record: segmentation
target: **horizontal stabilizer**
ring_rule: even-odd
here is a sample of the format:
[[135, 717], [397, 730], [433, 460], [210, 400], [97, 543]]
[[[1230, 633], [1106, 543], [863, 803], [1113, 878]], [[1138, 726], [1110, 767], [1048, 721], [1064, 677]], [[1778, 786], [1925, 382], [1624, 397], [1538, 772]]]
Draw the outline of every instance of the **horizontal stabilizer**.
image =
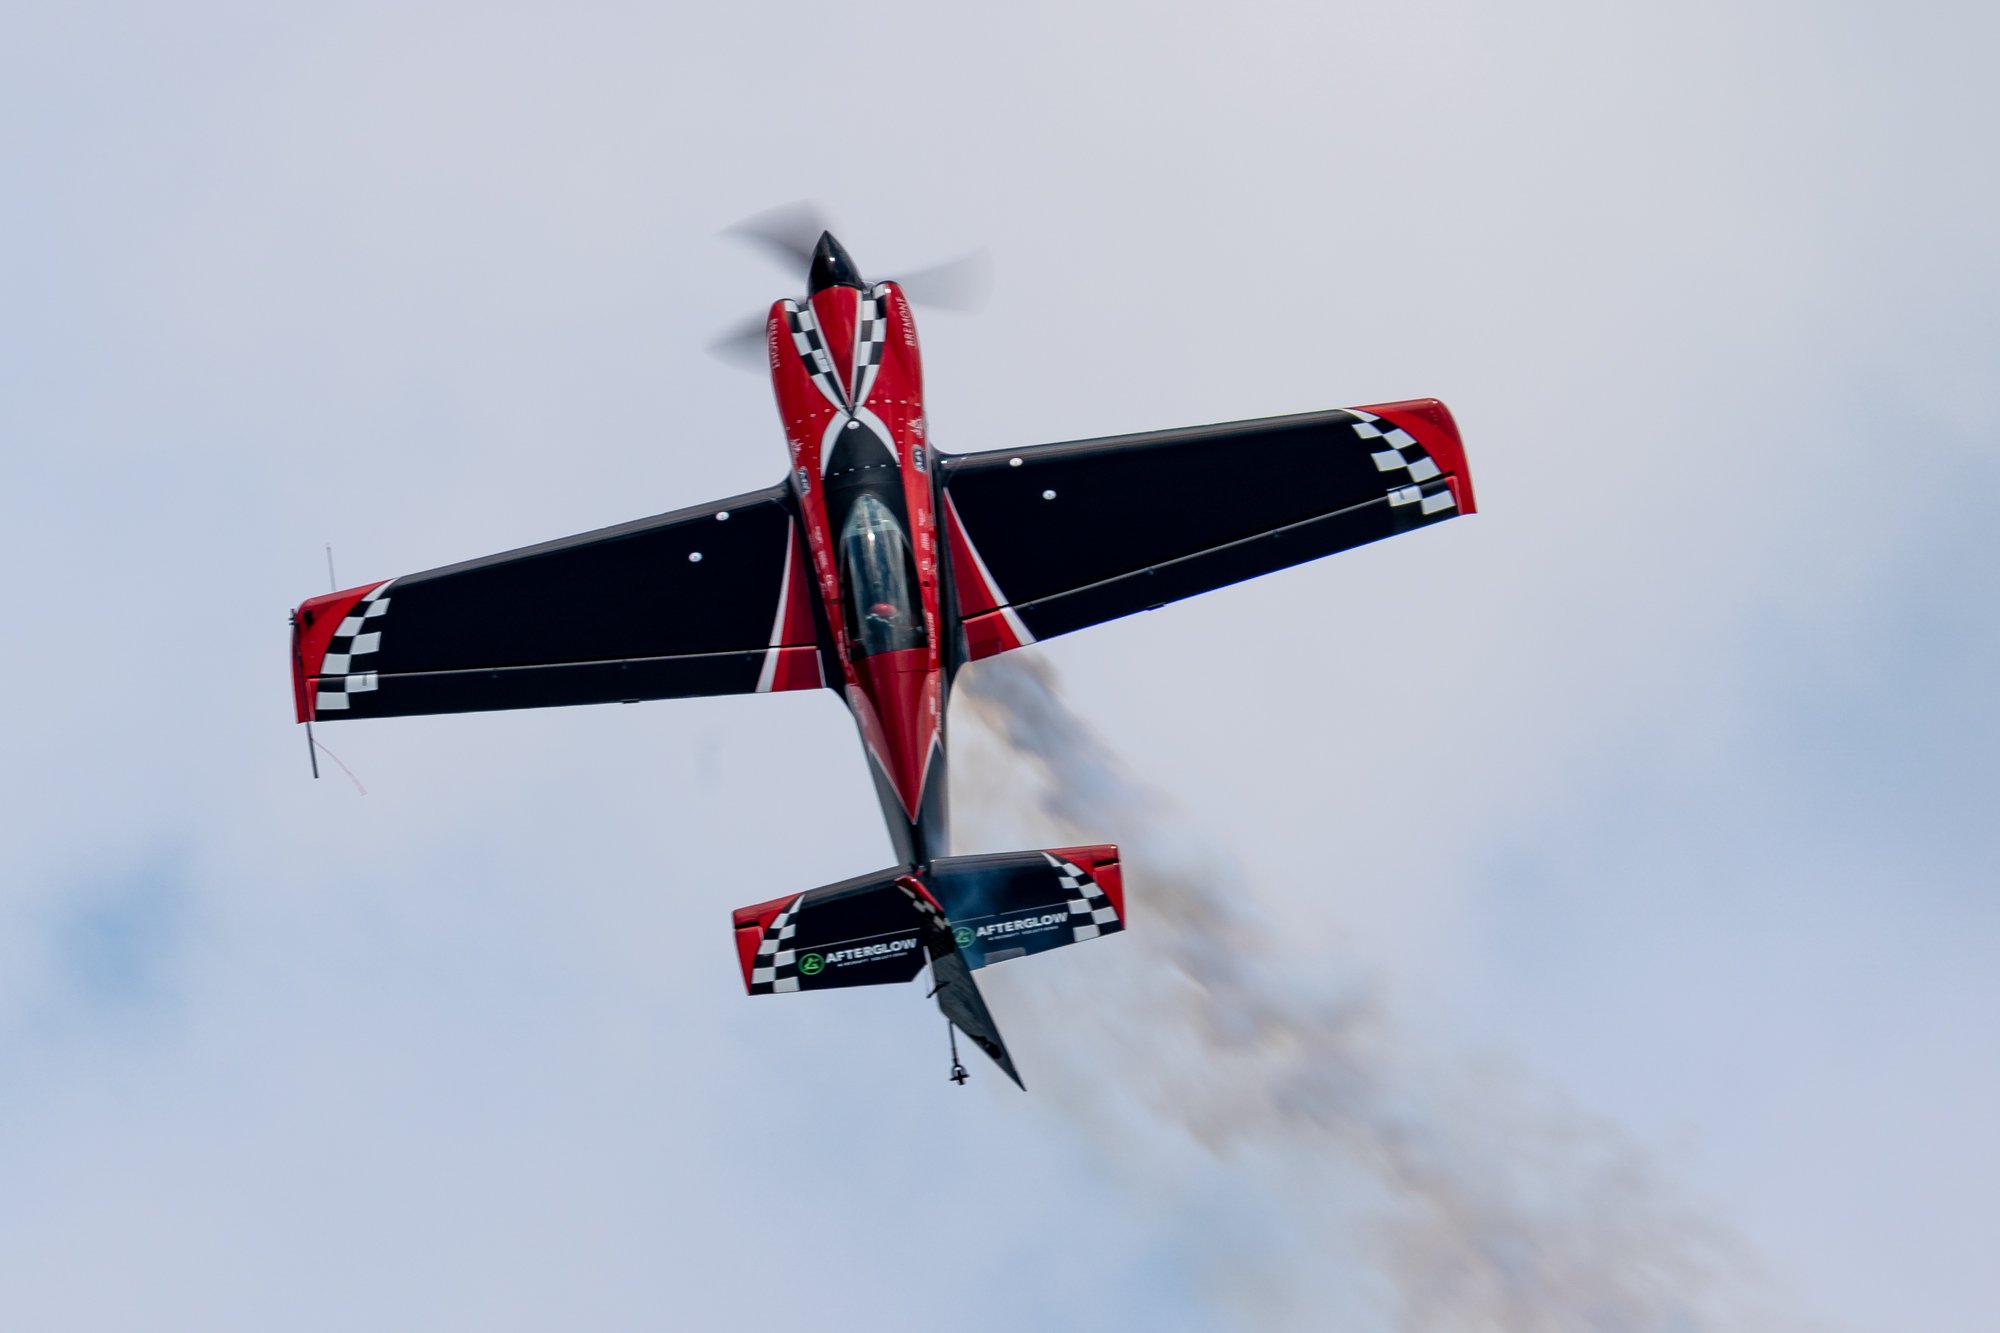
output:
[[737, 910], [733, 919], [747, 991], [763, 994], [909, 981], [924, 967], [926, 911], [935, 902], [952, 942], [972, 969], [1121, 931], [1124, 906], [1118, 851], [1115, 846], [1101, 845], [939, 859], [921, 875], [894, 868]]
[[1117, 847], [1095, 846], [940, 859], [923, 879], [945, 911], [956, 942], [970, 967], [977, 968], [1123, 930], [1123, 891]]
[[897, 883], [900, 871], [891, 869], [738, 910], [733, 919], [747, 990], [752, 995], [911, 981], [922, 969], [928, 957], [922, 946], [925, 920], [914, 908], [908, 892]]
[[1123, 930], [1124, 904], [1118, 852], [1114, 846], [1098, 845], [941, 859], [921, 873], [898, 867], [741, 909], [733, 917], [746, 990], [755, 995], [910, 981], [930, 965], [937, 1004], [949, 1021], [1019, 1085], [1018, 1072], [972, 974], [980, 967]]

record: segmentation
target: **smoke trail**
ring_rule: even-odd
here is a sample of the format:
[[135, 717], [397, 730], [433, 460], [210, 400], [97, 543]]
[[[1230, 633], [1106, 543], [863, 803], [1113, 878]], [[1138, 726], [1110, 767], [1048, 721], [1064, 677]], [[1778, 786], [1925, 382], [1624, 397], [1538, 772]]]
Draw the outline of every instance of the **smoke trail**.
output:
[[[1147, 1146], [1180, 1135], [1230, 1164], [1229, 1187], [1201, 1206], [1246, 1211], [1202, 1244], [1250, 1231], [1234, 1252], [1215, 1256], [1213, 1282], [1231, 1326], [1319, 1328], [1356, 1326], [1328, 1315], [1340, 1302], [1387, 1305], [1390, 1325], [1414, 1333], [1502, 1330], [1512, 1333], [1687, 1333], [1740, 1326], [1720, 1309], [1740, 1276], [1734, 1246], [1720, 1230], [1668, 1202], [1644, 1159], [1608, 1130], [1556, 1109], [1523, 1107], [1519, 1085], [1459, 1079], [1423, 1069], [1394, 1038], [1379, 995], [1357, 972], [1328, 994], [1324, 978], [1292, 977], [1244, 890], [1250, 878], [1160, 795], [1126, 773], [1093, 730], [1062, 701], [1053, 671], [1035, 656], [1021, 654], [979, 665], [962, 679], [970, 716], [1013, 763], [981, 764], [961, 806], [979, 824], [1004, 822], [1030, 790], [1041, 827], [1004, 833], [1124, 843], [1134, 928], [1051, 985], [990, 974], [1015, 1025], [1054, 1023], [1024, 1065], [1031, 1088], [1054, 1097], [1093, 1134], [1093, 1147], [1154, 1193], [1162, 1168]], [[1064, 994], [1066, 978], [1089, 976], [1091, 1001]], [[1290, 1252], [1260, 1266], [1256, 1255], [1275, 1243]]]

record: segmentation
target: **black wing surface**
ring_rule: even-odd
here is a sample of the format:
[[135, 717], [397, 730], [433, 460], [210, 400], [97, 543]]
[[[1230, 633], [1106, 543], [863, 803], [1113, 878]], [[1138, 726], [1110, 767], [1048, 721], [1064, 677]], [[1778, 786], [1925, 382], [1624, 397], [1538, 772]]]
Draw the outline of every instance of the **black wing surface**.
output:
[[950, 457], [942, 465], [954, 581], [972, 659], [1020, 646], [1471, 512], [1474, 498], [1457, 429], [1443, 403], [1429, 399]]
[[295, 613], [294, 668], [300, 718], [323, 720], [626, 701], [810, 687], [821, 684], [818, 643], [796, 524], [783, 486], [312, 599]]

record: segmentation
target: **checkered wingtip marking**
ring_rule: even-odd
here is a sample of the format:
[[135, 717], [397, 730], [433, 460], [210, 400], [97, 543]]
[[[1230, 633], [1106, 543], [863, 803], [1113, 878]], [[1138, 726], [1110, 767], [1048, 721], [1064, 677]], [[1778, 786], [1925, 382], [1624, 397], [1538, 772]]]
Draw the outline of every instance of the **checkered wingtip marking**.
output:
[[1346, 409], [1357, 419], [1350, 428], [1369, 447], [1374, 464], [1390, 483], [1387, 495], [1391, 506], [1418, 505], [1421, 513], [1426, 516], [1457, 509], [1456, 501], [1438, 466], [1412, 435], [1388, 421], [1359, 409]]
[[787, 323], [795, 347], [814, 383], [833, 406], [845, 410], [848, 406], [843, 386], [835, 373], [832, 361], [810, 308], [787, 300], [784, 305]]
[[873, 386], [883, 359], [886, 342], [886, 284], [881, 284], [862, 294], [858, 303], [856, 336], [854, 354], [855, 361], [852, 382], [855, 386], [854, 402], [858, 406], [865, 402]]
[[378, 677], [365, 660], [380, 650], [381, 622], [391, 606], [387, 594], [393, 580], [374, 589], [353, 606], [337, 628], [322, 659], [315, 696], [315, 714], [349, 710], [352, 695], [377, 690]]
[[800, 894], [782, 910], [767, 927], [753, 962], [749, 989], [750, 995], [794, 992], [800, 989], [795, 950], [790, 946], [797, 929], [797, 917], [804, 895]]
[[1101, 889], [1085, 870], [1064, 858], [1044, 851], [1045, 857], [1058, 873], [1059, 882], [1069, 895], [1070, 926], [1073, 933], [1073, 942], [1079, 942], [1122, 930], [1123, 926], [1115, 908]]

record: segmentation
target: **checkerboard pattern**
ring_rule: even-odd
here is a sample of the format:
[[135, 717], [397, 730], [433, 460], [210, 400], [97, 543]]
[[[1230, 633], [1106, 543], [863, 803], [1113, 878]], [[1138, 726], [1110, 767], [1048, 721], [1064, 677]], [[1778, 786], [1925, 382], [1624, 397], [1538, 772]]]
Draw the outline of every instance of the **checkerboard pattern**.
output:
[[786, 319], [795, 347], [814, 383], [833, 406], [844, 411], [848, 407], [843, 386], [835, 372], [830, 356], [824, 347], [822, 335], [809, 307], [787, 300], [784, 304]]
[[883, 358], [886, 341], [886, 285], [879, 284], [860, 296], [858, 305], [854, 371], [852, 381], [855, 387], [854, 402], [857, 407], [865, 402], [873, 386]]
[[1064, 858], [1044, 851], [1044, 856], [1057, 871], [1060, 883], [1069, 895], [1070, 924], [1073, 932], [1073, 942], [1079, 942], [1122, 930], [1122, 922], [1108, 898], [1085, 870]]
[[366, 660], [379, 651], [382, 634], [380, 624], [390, 607], [388, 592], [393, 579], [378, 586], [357, 602], [338, 626], [321, 661], [315, 696], [315, 714], [350, 710], [353, 695], [378, 689], [377, 672], [368, 669]]
[[789, 945], [797, 931], [797, 915], [805, 895], [801, 894], [782, 910], [767, 927], [753, 962], [749, 991], [751, 995], [794, 992], [800, 988], [795, 950]]
[[1346, 409], [1357, 419], [1352, 425], [1353, 432], [1369, 447], [1378, 470], [1390, 476], [1389, 502], [1393, 507], [1417, 503], [1422, 514], [1428, 516], [1456, 508], [1456, 501], [1439, 468], [1413, 436], [1390, 422], [1359, 409]]

